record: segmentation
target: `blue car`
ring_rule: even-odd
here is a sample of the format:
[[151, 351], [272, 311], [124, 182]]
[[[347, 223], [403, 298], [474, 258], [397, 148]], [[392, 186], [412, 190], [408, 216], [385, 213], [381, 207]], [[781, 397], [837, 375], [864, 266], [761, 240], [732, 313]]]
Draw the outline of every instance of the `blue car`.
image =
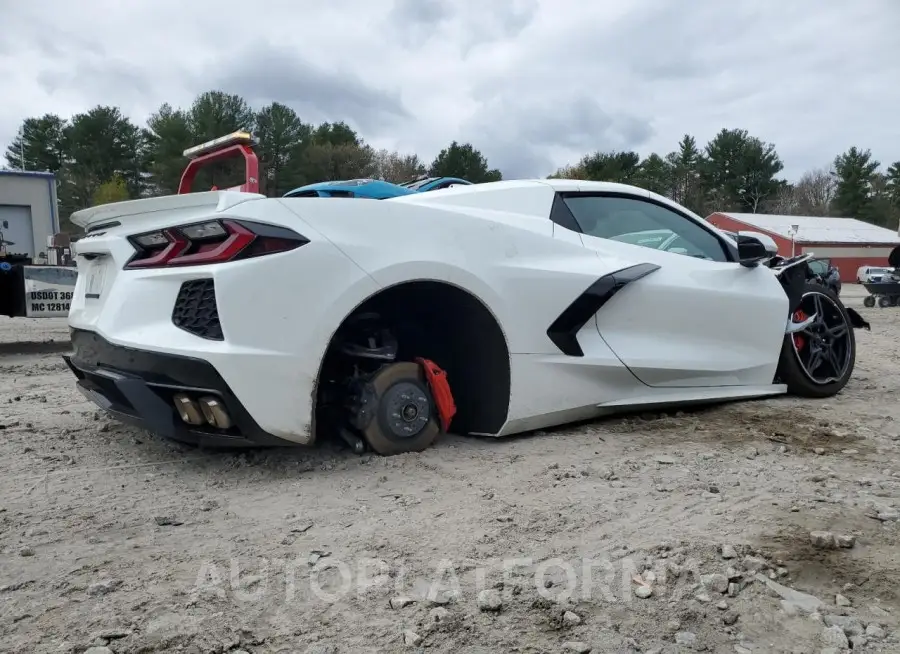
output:
[[330, 181], [311, 184], [290, 191], [283, 197], [340, 197], [378, 199], [387, 199], [395, 197], [445, 188], [455, 184], [468, 185], [472, 183], [458, 178], [444, 177], [436, 178], [422, 178], [401, 184], [395, 184], [379, 180], [369, 179], [359, 179], [339, 181]]
[[419, 192], [424, 192], [446, 188], [455, 185], [471, 185], [472, 183], [464, 179], [452, 177], [424, 177], [399, 185], [404, 188]]

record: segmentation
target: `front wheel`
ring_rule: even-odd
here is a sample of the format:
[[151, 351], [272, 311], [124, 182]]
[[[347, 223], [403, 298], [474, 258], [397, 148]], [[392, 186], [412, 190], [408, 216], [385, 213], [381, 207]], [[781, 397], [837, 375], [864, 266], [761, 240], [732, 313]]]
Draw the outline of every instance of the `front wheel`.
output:
[[788, 386], [788, 393], [807, 398], [823, 398], [832, 396], [840, 392], [849, 380], [855, 365], [855, 337], [852, 324], [845, 308], [833, 291], [818, 283], [808, 282], [793, 318], [796, 323], [815, 316], [815, 320], [800, 332], [785, 335], [780, 356], [777, 377]]

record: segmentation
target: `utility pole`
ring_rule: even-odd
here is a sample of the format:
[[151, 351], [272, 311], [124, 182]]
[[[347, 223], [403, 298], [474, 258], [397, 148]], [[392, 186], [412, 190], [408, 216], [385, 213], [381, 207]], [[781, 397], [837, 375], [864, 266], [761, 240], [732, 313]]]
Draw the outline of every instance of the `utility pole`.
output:
[[24, 124], [20, 128], [19, 136], [20, 138], [20, 149], [21, 169], [23, 172], [26, 170], [26, 166], [24, 144], [25, 137]]

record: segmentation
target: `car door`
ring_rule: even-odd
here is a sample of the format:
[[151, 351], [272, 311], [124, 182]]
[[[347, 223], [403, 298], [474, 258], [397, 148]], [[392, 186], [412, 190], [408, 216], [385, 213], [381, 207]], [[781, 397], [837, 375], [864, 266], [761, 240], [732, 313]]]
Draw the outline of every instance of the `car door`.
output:
[[[772, 271], [763, 266], [749, 267], [738, 264], [735, 249], [710, 226], [674, 205], [652, 197], [623, 193], [574, 193], [560, 193], [552, 219], [565, 228], [580, 232], [583, 245], [597, 252], [599, 276], [613, 282], [606, 284], [607, 297], [598, 301], [594, 319], [601, 338], [638, 379], [649, 386], [692, 387], [731, 385], [771, 385], [783, 340], [789, 301]], [[635, 239], [632, 234], [671, 231], [670, 238]]]

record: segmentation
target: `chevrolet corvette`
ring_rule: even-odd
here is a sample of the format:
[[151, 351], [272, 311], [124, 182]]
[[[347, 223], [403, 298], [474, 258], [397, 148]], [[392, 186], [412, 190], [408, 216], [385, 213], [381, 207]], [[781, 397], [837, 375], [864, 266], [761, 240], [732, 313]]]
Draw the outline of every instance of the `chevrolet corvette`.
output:
[[66, 358], [81, 392], [118, 418], [170, 438], [211, 445], [309, 445], [326, 435], [339, 435], [356, 451], [372, 450], [383, 455], [425, 450], [443, 433], [500, 437], [636, 409], [654, 409], [782, 395], [824, 399], [841, 391], [852, 375], [856, 354], [855, 328], [869, 325], [806, 273], [809, 255], [779, 258], [774, 242], [762, 233], [724, 233], [684, 207], [646, 190], [620, 184], [563, 180], [516, 180], [456, 187], [381, 200], [307, 197], [268, 198], [255, 193], [228, 191], [193, 193], [103, 205], [77, 212], [71, 219], [87, 231], [75, 246], [79, 274], [69, 317], [73, 349]]

